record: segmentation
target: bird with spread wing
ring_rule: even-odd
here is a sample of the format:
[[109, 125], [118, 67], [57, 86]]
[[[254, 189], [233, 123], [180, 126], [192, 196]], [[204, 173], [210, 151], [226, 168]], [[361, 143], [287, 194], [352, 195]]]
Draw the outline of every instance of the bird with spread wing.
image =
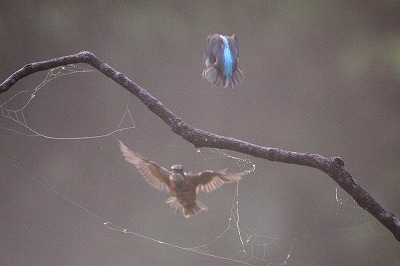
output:
[[165, 201], [173, 208], [175, 208], [176, 212], [181, 212], [186, 219], [203, 210], [208, 210], [207, 206], [195, 199], [199, 190], [206, 192], [211, 192], [226, 183], [238, 181], [246, 174], [245, 172], [237, 173], [227, 173], [226, 170], [220, 171], [216, 171], [206, 170], [196, 174], [188, 173], [184, 172], [182, 165], [172, 165], [170, 171], [147, 159], [135, 152], [130, 150], [120, 141], [119, 142], [121, 151], [127, 161], [135, 165], [138, 171], [146, 180], [152, 186], [161, 191], [165, 190], [170, 192], [173, 195]]

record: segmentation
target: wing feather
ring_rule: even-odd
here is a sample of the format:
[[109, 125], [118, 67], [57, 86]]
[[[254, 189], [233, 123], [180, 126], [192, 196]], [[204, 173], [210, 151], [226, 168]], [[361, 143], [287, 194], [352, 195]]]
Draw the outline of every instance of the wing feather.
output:
[[213, 171], [207, 170], [199, 173], [195, 175], [190, 175], [193, 181], [196, 186], [196, 191], [202, 190], [203, 191], [208, 193], [222, 186], [223, 184], [238, 181], [242, 178], [242, 176], [246, 174], [245, 172], [239, 173], [226, 173], [226, 170], [220, 171]]
[[168, 184], [169, 186], [169, 171], [155, 163], [145, 158], [139, 154], [135, 152], [130, 150], [124, 145], [122, 141], [119, 141], [121, 151], [127, 161], [135, 165], [138, 171], [146, 180], [150, 185], [159, 190], [162, 191], [164, 190], [169, 191]]

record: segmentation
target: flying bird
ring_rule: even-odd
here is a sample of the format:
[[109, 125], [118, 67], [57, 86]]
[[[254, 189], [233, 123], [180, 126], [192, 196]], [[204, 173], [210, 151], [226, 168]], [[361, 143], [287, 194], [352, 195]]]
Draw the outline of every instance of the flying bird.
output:
[[244, 69], [238, 65], [239, 58], [238, 57], [239, 53], [238, 40], [234, 33], [231, 37], [217, 34], [208, 35], [208, 37], [203, 57], [203, 66], [202, 77], [208, 80], [213, 85], [221, 85], [226, 88], [233, 88], [238, 85], [243, 77]]
[[172, 165], [170, 171], [147, 159], [135, 152], [130, 150], [120, 141], [119, 142], [121, 151], [127, 161], [135, 165], [138, 171], [146, 180], [152, 186], [161, 191], [165, 190], [170, 192], [173, 195], [166, 200], [166, 201], [171, 207], [175, 209], [177, 213], [181, 212], [186, 219], [203, 210], [208, 210], [207, 206], [196, 199], [197, 192], [201, 190], [206, 192], [210, 192], [221, 186], [225, 183], [239, 181], [245, 173], [245, 172], [233, 174], [234, 173], [226, 173], [226, 170], [222, 171], [216, 171], [206, 170], [196, 174], [185, 173], [182, 165]]

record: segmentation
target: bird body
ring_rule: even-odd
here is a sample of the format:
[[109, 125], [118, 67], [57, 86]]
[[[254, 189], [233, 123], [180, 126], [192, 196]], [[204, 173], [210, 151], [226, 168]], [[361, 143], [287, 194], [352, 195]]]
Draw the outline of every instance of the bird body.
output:
[[207, 192], [210, 192], [226, 183], [237, 181], [239, 181], [245, 173], [240, 173], [232, 174], [225, 171], [213, 171], [207, 170], [196, 174], [184, 173], [182, 165], [175, 165], [171, 166], [171, 172], [155, 163], [145, 158], [139, 154], [130, 150], [120, 141], [120, 148], [126, 160], [135, 165], [138, 171], [146, 180], [149, 184], [161, 191], [166, 190], [171, 192], [171, 197], [167, 199], [166, 203], [167, 203], [178, 212], [181, 211], [184, 217], [188, 218], [203, 210], [208, 210], [207, 206], [196, 199], [197, 193], [200, 190]]
[[244, 69], [238, 65], [239, 56], [238, 38], [234, 35], [230, 36], [225, 36], [217, 34], [208, 35], [208, 37], [203, 57], [203, 69], [202, 76], [214, 85], [221, 85], [224, 87], [234, 88], [238, 85], [243, 77]]
[[170, 182], [170, 189], [172, 196], [167, 199], [166, 203], [169, 203], [172, 208], [176, 209], [177, 212], [182, 211], [185, 218], [189, 218], [190, 216], [194, 215], [202, 210], [208, 210], [208, 208], [198, 200], [196, 200], [196, 189], [194, 186], [193, 182], [191, 182], [189, 178], [184, 179], [186, 180], [181, 180]]

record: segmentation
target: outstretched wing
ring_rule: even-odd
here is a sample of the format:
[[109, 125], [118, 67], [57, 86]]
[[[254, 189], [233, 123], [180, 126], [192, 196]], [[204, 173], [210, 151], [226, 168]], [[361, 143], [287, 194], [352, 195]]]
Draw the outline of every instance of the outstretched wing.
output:
[[189, 175], [196, 187], [196, 191], [202, 190], [202, 191], [206, 192], [210, 192], [218, 188], [224, 184], [224, 183], [228, 183], [238, 181], [242, 178], [242, 176], [246, 174], [245, 172], [239, 173], [226, 173], [226, 170], [220, 171], [213, 171], [207, 170], [199, 173], [195, 175]]
[[165, 190], [169, 191], [168, 184], [169, 186], [169, 171], [164, 168], [160, 166], [154, 162], [148, 160], [139, 154], [135, 152], [128, 149], [123, 143], [119, 140], [120, 148], [126, 160], [131, 163], [135, 165], [141, 175], [145, 178], [148, 183], [157, 189], [161, 191]]

